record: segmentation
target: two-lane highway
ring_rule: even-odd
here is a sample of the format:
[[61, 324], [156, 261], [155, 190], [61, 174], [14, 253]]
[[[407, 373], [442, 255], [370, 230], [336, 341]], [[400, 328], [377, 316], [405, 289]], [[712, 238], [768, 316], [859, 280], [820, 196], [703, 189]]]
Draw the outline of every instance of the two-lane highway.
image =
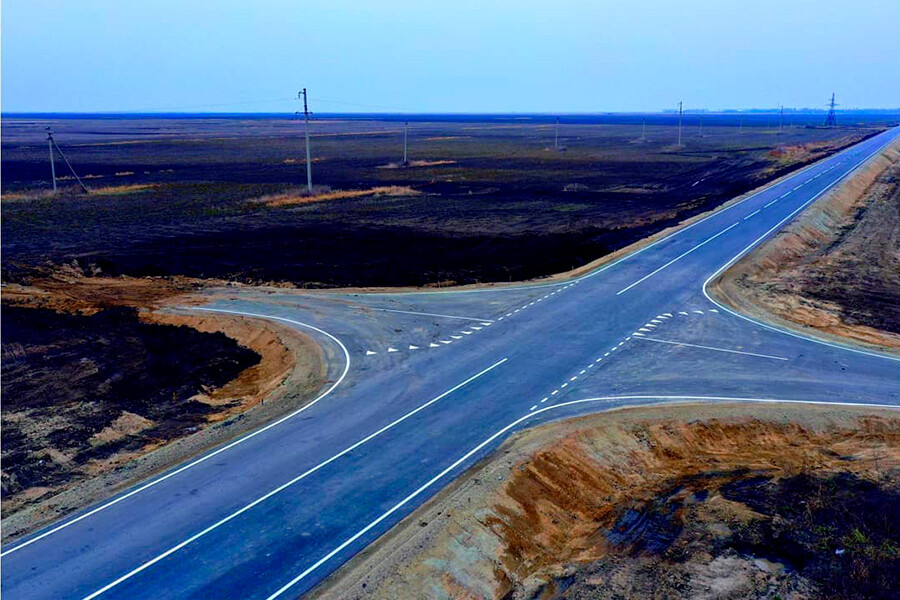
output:
[[[714, 303], [705, 293], [705, 283], [726, 265], [763, 240], [900, 134], [896, 129], [878, 135], [575, 281], [502, 290], [437, 294], [390, 294], [351, 298], [340, 294], [216, 301], [209, 308], [276, 320], [315, 335], [339, 360], [332, 366], [338, 383], [310, 407], [264, 429], [2, 550], [2, 591], [7, 598], [275, 598], [301, 595], [500, 443], [513, 430], [551, 419], [628, 404], [703, 398], [713, 401], [730, 398], [831, 401], [900, 405], [900, 360], [810, 339], [757, 324]], [[377, 347], [357, 334], [360, 322], [414, 323], [408, 336]]]

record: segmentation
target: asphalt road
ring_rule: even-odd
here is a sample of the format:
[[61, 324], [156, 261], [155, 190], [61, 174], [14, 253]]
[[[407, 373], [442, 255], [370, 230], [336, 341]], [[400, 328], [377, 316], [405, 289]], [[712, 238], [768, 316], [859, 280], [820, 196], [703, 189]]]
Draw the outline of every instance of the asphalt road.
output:
[[767, 237], [896, 136], [896, 128], [860, 144], [620, 260], [575, 281], [490, 291], [363, 295], [342, 294], [248, 293], [213, 303], [209, 308], [271, 318], [313, 334], [332, 356], [329, 388], [315, 402], [271, 425], [2, 549], [2, 591], [4, 599], [121, 598], [276, 598], [302, 595], [503, 441], [511, 431], [551, 420], [628, 404], [731, 399], [864, 403], [900, 406], [900, 359], [810, 339], [753, 321], [714, 303], [706, 294], [705, 283], [728, 264]]

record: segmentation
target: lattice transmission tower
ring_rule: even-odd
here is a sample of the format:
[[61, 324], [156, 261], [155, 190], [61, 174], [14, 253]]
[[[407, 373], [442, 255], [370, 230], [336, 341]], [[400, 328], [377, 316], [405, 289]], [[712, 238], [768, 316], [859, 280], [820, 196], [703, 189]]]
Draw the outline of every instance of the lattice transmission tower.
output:
[[837, 105], [835, 102], [835, 95], [833, 92], [829, 105], [829, 110], [826, 118], [825, 125], [827, 127], [833, 127], [837, 125], [836, 118], [835, 108]]

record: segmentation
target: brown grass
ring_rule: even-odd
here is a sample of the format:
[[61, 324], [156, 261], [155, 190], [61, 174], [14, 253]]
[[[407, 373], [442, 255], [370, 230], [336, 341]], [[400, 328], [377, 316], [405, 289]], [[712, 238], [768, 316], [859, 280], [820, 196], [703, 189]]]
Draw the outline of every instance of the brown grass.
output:
[[261, 197], [257, 201], [273, 207], [307, 204], [342, 199], [358, 198], [368, 196], [412, 196], [422, 194], [408, 186], [380, 186], [363, 190], [341, 190], [311, 195], [311, 196], [299, 191], [294, 191]]

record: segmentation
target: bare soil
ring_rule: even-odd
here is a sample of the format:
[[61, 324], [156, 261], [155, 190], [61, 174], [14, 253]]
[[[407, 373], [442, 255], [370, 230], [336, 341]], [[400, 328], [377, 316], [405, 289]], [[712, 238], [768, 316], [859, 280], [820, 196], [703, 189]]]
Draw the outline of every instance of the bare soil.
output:
[[325, 359], [316, 342], [299, 332], [271, 323], [225, 315], [172, 313], [167, 307], [203, 302], [197, 293], [205, 284], [180, 278], [118, 278], [88, 277], [74, 268], [51, 270], [28, 286], [12, 284], [3, 287], [3, 536], [6, 541], [121, 489], [278, 417], [310, 400], [325, 383]]
[[774, 238], [749, 254], [721, 276], [710, 288], [720, 299], [741, 310], [796, 327], [810, 328], [824, 335], [882, 349], [900, 350], [900, 144], [894, 144], [843, 184], [816, 202]]
[[560, 422], [522, 432], [355, 558], [313, 592], [313, 598], [673, 598], [893, 598], [900, 581], [900, 419], [897, 412], [795, 405], [683, 405], [622, 410]]
[[3, 307], [2, 329], [3, 341], [3, 504], [6, 509], [89, 476], [100, 464], [113, 462], [180, 437], [204, 425], [217, 408], [204, 400], [205, 391], [220, 388], [260, 361], [260, 356], [221, 333], [202, 333], [192, 328], [142, 323], [135, 309], [123, 307], [103, 309], [89, 316], [7, 306]]
[[758, 123], [741, 131], [735, 118], [709, 117], [703, 137], [686, 134], [684, 149], [672, 151], [673, 121], [663, 116], [648, 120], [648, 143], [634, 145], [642, 126], [623, 117], [610, 123], [574, 122], [561, 128], [567, 152], [549, 151], [553, 127], [536, 119], [503, 123], [493, 119], [417, 123], [410, 134], [411, 168], [383, 169], [402, 147], [402, 124], [386, 121], [325, 120], [314, 123], [314, 184], [333, 190], [310, 197], [297, 192], [306, 179], [297, 123], [280, 119], [105, 119], [63, 119], [51, 123], [77, 169], [105, 193], [85, 196], [67, 188], [56, 198], [40, 192], [49, 185], [45, 141], [33, 121], [3, 120], [3, 281], [26, 284], [47, 265], [76, 264], [90, 275], [211, 278], [255, 284], [286, 281], [301, 287], [414, 286], [520, 281], [571, 270], [713, 208], [738, 195], [880, 131], [883, 120], [833, 129], [793, 127], [780, 134]]

